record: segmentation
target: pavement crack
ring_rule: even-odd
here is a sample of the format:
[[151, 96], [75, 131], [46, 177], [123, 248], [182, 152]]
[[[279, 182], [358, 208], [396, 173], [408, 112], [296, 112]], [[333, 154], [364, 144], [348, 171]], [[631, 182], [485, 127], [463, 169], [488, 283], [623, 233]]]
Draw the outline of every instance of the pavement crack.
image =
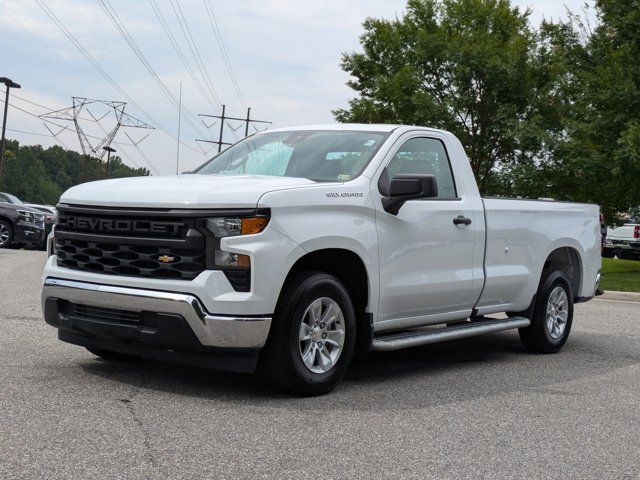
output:
[[142, 436], [145, 455], [144, 455], [149, 464], [159, 473], [163, 474], [162, 469], [154, 454], [151, 444], [151, 436], [145, 427], [142, 419], [138, 413], [136, 412], [134, 399], [140, 392], [147, 382], [146, 378], [143, 374], [143, 381], [126, 397], [118, 399], [124, 406]]
[[9, 320], [30, 321], [35, 321], [39, 322], [43, 320], [40, 317], [36, 316], [30, 316], [10, 315], [4, 315], [3, 318], [5, 320]]
[[142, 435], [143, 439], [143, 444], [145, 453], [145, 457], [150, 464], [157, 470], [160, 472], [160, 466], [156, 459], [151, 446], [150, 436], [146, 429], [142, 420], [135, 410], [133, 402], [129, 399], [121, 399], [120, 401], [124, 404], [132, 419], [138, 429]]

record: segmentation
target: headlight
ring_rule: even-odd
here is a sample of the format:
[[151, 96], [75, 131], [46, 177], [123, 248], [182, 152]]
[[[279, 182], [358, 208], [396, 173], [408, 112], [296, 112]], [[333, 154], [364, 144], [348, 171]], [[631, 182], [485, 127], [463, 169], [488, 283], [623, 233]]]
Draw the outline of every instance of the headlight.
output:
[[247, 217], [216, 217], [203, 219], [202, 226], [209, 234], [208, 249], [208, 264], [213, 268], [250, 269], [251, 263], [249, 256], [225, 251], [220, 248], [220, 242], [222, 238], [243, 235], [257, 234], [264, 230], [269, 221], [269, 215], [258, 215]]
[[21, 210], [17, 210], [17, 212], [20, 216], [22, 221], [24, 221], [28, 223], [35, 223], [35, 215], [33, 212]]
[[224, 217], [210, 218], [205, 220], [204, 227], [217, 238], [260, 233], [266, 226], [269, 219], [265, 216], [257, 217]]

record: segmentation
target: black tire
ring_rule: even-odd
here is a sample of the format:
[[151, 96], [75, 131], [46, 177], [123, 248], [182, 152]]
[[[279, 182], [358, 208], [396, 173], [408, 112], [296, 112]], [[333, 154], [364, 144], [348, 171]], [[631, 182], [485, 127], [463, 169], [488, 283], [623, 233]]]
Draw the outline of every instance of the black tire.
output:
[[12, 225], [8, 222], [4, 220], [0, 220], [0, 248], [7, 248], [11, 246], [13, 242], [14, 234]]
[[602, 258], [614, 258], [616, 254], [615, 250], [608, 249], [604, 249], [601, 254]]
[[[273, 319], [270, 336], [261, 358], [262, 366], [271, 380], [277, 388], [288, 393], [304, 396], [319, 395], [327, 393], [333, 389], [346, 373], [352, 359], [355, 345], [356, 329], [355, 313], [352, 301], [346, 288], [336, 277], [324, 272], [303, 272], [287, 282], [282, 291]], [[314, 373], [304, 364], [301, 354], [301, 345], [299, 334], [304, 315], [310, 305], [319, 298], [328, 298], [334, 301], [341, 309], [344, 321], [344, 343], [340, 354], [332, 368], [322, 373]]]
[[631, 254], [627, 253], [629, 252], [617, 251], [616, 254], [617, 258], [621, 260], [631, 260]]
[[116, 352], [107, 350], [94, 348], [90, 347], [85, 347], [88, 351], [97, 356], [103, 359], [111, 361], [128, 361], [139, 360], [140, 358], [135, 356]]
[[[563, 272], [559, 271], [553, 271], [543, 276], [537, 293], [530, 326], [519, 330], [520, 339], [528, 350], [537, 353], [557, 353], [567, 341], [571, 329], [573, 316], [573, 295], [569, 281]], [[547, 320], [547, 306], [551, 295], [557, 287], [561, 288], [566, 296], [566, 308], [567, 316], [564, 331], [560, 334], [556, 333], [557, 337], [555, 339], [548, 327]]]

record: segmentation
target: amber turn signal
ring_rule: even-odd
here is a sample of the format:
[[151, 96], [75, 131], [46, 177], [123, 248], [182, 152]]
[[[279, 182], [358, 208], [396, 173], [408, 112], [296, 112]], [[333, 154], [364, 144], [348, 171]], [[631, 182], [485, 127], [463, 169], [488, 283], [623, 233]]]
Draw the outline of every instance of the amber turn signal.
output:
[[251, 234], [255, 234], [261, 232], [265, 228], [268, 223], [268, 217], [251, 217], [247, 218], [242, 218], [241, 229], [241, 235]]

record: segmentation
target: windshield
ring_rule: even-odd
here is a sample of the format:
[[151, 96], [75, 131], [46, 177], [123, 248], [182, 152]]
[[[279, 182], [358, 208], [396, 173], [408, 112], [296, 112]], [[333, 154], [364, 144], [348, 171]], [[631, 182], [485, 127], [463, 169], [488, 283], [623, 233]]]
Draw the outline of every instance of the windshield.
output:
[[0, 193], [0, 202], [4, 202], [13, 204], [22, 205], [23, 203], [22, 201], [13, 195], [6, 193]]
[[337, 131], [294, 131], [261, 133], [245, 139], [216, 156], [191, 173], [229, 175], [266, 175], [305, 178], [315, 181], [348, 181], [359, 176], [389, 135], [383, 132]]

